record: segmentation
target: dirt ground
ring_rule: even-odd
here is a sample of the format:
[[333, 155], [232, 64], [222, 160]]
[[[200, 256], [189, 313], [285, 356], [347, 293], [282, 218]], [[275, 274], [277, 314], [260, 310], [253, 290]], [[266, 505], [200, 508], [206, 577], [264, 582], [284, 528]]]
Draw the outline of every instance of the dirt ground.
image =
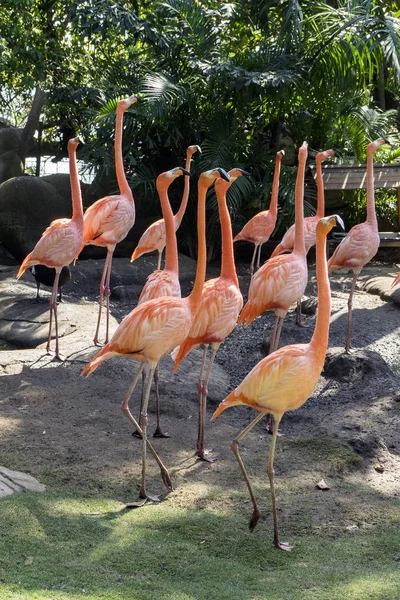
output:
[[[358, 350], [350, 357], [343, 352], [347, 320], [347, 302], [351, 273], [339, 272], [332, 275], [332, 319], [329, 348], [325, 369], [316, 390], [303, 407], [284, 416], [277, 445], [276, 476], [279, 509], [282, 518], [296, 528], [296, 516], [300, 510], [308, 512], [310, 519], [322, 525], [337, 518], [350, 528], [366, 519], [349, 509], [348, 489], [352, 486], [352, 502], [362, 506], [364, 490], [376, 490], [385, 496], [400, 497], [400, 306], [360, 290], [363, 282], [376, 275], [392, 277], [399, 271], [394, 264], [374, 263], [363, 270], [354, 301], [353, 344]], [[29, 472], [52, 489], [111, 496], [125, 502], [136, 500], [140, 470], [140, 441], [131, 435], [132, 427], [119, 408], [137, 367], [135, 362], [120, 358], [109, 360], [88, 378], [79, 376], [83, 367], [97, 351], [86, 334], [70, 352], [68, 334], [60, 341], [67, 358], [62, 364], [45, 357], [43, 348], [26, 350], [9, 347], [1, 352], [0, 465]], [[206, 443], [215, 462], [207, 463], [197, 460], [194, 453], [197, 430], [197, 378], [200, 354], [197, 350], [184, 362], [176, 375], [172, 375], [173, 361], [168, 357], [163, 360], [160, 376], [163, 428], [172, 437], [154, 440], [154, 445], [171, 473], [175, 489], [166, 499], [180, 506], [200, 508], [225, 503], [242, 506], [250, 513], [245, 487], [230, 448], [230, 440], [255, 417], [250, 409], [234, 407], [206, 426]], [[218, 351], [214, 374], [209, 387], [208, 416], [225, 396], [265, 354], [265, 341], [272, 329], [273, 313], [266, 313], [247, 328], [237, 328]], [[262, 506], [269, 512], [269, 496], [266, 469], [270, 437], [261, 423], [242, 441], [242, 454], [261, 497]], [[68, 304], [76, 307], [83, 302], [92, 307], [95, 315], [98, 281], [87, 272], [91, 263], [76, 266], [71, 284], [65, 288], [65, 305], [60, 305], [60, 315]], [[290, 311], [284, 323], [280, 345], [309, 341], [313, 330], [316, 315], [305, 315], [306, 327], [298, 328], [294, 321], [294, 311]], [[112, 312], [117, 322], [134, 306], [132, 297], [139, 292], [143, 282], [131, 280], [130, 294], [124, 296], [118, 288], [113, 295]], [[166, 492], [154, 461], [149, 459], [149, 489], [163, 497]], [[17, 299], [21, 302], [21, 313], [34, 294], [35, 284], [27, 277], [18, 289]], [[241, 288], [246, 299], [249, 280], [246, 263], [238, 266]], [[313, 297], [317, 290], [312, 266], [306, 295]], [[149, 433], [154, 428], [154, 403], [151, 399], [149, 419]], [[136, 391], [131, 401], [132, 411], [137, 414], [140, 394]], [[315, 487], [322, 478], [330, 488], [325, 494]], [[183, 286], [183, 294], [191, 290], [192, 277], [188, 275]], [[218, 264], [210, 266], [208, 276], [218, 273]], [[128, 263], [127, 259], [116, 259], [119, 265]], [[117, 284], [124, 284], [124, 278], [118, 277]], [[48, 308], [43, 303], [43, 316]], [[94, 333], [95, 322], [89, 324]], [[103, 263], [97, 260], [98, 271]]]

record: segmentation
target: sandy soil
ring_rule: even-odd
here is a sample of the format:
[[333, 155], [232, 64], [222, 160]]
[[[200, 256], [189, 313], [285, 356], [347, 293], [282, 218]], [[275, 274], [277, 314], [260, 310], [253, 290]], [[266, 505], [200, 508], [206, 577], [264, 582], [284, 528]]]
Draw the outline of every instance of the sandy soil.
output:
[[[400, 306], [359, 290], [362, 282], [377, 274], [392, 277], [398, 272], [394, 265], [381, 263], [364, 268], [354, 301], [353, 346], [359, 350], [349, 357], [343, 353], [347, 319], [347, 301], [351, 273], [340, 272], [332, 275], [332, 321], [327, 361], [317, 389], [303, 407], [283, 418], [277, 449], [276, 471], [281, 517], [296, 527], [296, 513], [302, 508], [319, 524], [340, 519], [347, 527], [358, 521], [351, 512], [346, 512], [348, 486], [357, 483], [361, 489], [372, 488], [385, 495], [400, 497], [400, 336]], [[119, 409], [137, 365], [126, 359], [111, 359], [88, 378], [78, 376], [83, 367], [96, 352], [90, 340], [95, 326], [85, 311], [84, 320], [60, 341], [67, 361], [58, 363], [45, 356], [43, 348], [27, 350], [10, 348], [0, 353], [0, 370], [2, 374], [0, 464], [27, 471], [53, 489], [81, 490], [86, 494], [109, 494], [125, 502], [136, 500], [140, 466], [140, 440], [131, 436], [132, 426]], [[235, 407], [207, 425], [206, 441], [215, 463], [197, 461], [194, 452], [197, 429], [197, 398], [196, 383], [199, 365], [199, 351], [184, 361], [176, 376], [172, 375], [172, 360], [168, 357], [163, 360], [160, 376], [163, 427], [172, 436], [168, 439], [155, 439], [154, 444], [171, 472], [176, 490], [167, 497], [180, 506], [199, 507], [213, 505], [216, 490], [224, 502], [243, 505], [250, 512], [244, 485], [230, 449], [230, 439], [254, 417], [250, 409]], [[224, 397], [265, 354], [265, 340], [271, 332], [274, 316], [268, 312], [246, 329], [237, 328], [221, 348], [216, 358], [216, 368], [209, 387], [209, 416]], [[243, 442], [243, 454], [262, 497], [268, 498], [266, 467], [270, 437], [260, 423]], [[92, 308], [92, 315], [96, 315], [97, 276], [103, 261], [96, 261], [96, 278], [89, 276], [93, 261], [77, 264], [72, 283], [65, 290], [65, 305], [60, 305], [60, 315], [68, 304], [77, 309], [81, 303]], [[129, 295], [117, 290], [112, 301], [113, 327], [133, 306], [133, 297], [139, 293], [142, 282], [132, 280], [132, 272], [126, 272], [126, 259], [116, 259], [114, 284], [125, 285], [129, 279]], [[308, 341], [313, 331], [315, 315], [306, 315], [306, 328], [296, 327], [292, 310], [283, 327], [280, 345]], [[21, 313], [34, 294], [35, 286], [28, 278], [16, 285], [11, 266], [3, 274], [8, 296], [13, 292], [21, 304]], [[162, 496], [165, 492], [155, 463], [149, 460], [150, 490]], [[246, 297], [249, 281], [246, 264], [239, 266], [241, 289]], [[329, 486], [329, 502], [315, 486], [323, 477]], [[317, 291], [312, 267], [307, 292], [311, 298]], [[183, 293], [190, 291], [192, 279], [190, 272], [185, 278]], [[151, 401], [149, 431], [154, 427], [154, 405]], [[139, 392], [130, 401], [137, 414]], [[218, 265], [210, 265], [209, 276], [217, 274]], [[362, 491], [353, 501], [362, 505]], [[263, 499], [264, 504], [269, 509], [269, 499]]]

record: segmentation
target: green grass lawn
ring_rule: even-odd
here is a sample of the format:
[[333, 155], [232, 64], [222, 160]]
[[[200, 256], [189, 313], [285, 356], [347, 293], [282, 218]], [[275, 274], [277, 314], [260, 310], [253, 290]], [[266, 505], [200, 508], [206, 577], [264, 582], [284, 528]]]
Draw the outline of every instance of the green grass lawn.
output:
[[280, 552], [272, 546], [272, 527], [270, 516], [258, 525], [253, 535], [248, 530], [249, 507], [244, 511], [236, 507], [228, 511], [212, 509], [192, 510], [174, 507], [173, 499], [134, 510], [126, 510], [122, 503], [103, 498], [85, 498], [63, 493], [22, 493], [0, 501], [0, 600], [108, 599], [123, 600], [268, 600], [400, 600], [400, 539], [398, 525], [399, 508], [393, 500], [374, 494], [383, 516], [376, 524], [353, 531], [344, 527], [297, 529], [288, 536], [284, 533], [282, 539], [296, 545], [291, 553]]

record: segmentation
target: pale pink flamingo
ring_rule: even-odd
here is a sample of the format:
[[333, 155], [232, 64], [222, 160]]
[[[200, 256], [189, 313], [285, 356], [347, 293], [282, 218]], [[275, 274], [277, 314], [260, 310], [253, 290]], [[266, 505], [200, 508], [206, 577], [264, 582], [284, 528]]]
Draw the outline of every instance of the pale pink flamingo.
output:
[[[201, 300], [188, 337], [172, 355], [176, 355], [174, 371], [175, 372], [183, 358], [196, 346], [203, 344], [204, 348], [198, 384], [198, 425], [197, 456], [203, 460], [212, 462], [204, 446], [204, 438], [208, 384], [214, 360], [219, 347], [224, 340], [234, 330], [243, 302], [235, 267], [231, 223], [229, 212], [226, 203], [226, 192], [234, 181], [242, 175], [248, 175], [245, 171], [236, 168], [229, 171], [230, 182], [218, 177], [215, 184], [221, 226], [222, 246], [221, 271], [219, 278], [206, 281], [203, 287]], [[205, 366], [207, 351], [211, 343], [211, 356], [205, 375]]]
[[[201, 298], [206, 268], [205, 207], [207, 190], [217, 177], [230, 178], [222, 169], [214, 169], [201, 173], [198, 183], [198, 211], [197, 215], [198, 239], [198, 258], [196, 276], [193, 289], [187, 298], [176, 298], [169, 296], [146, 301], [135, 308], [122, 321], [110, 340], [87, 365], [82, 372], [90, 374], [104, 361], [116, 356], [125, 356], [140, 361], [140, 365], [121, 407], [122, 410], [142, 436], [142, 475], [139, 496], [145, 500], [154, 498], [148, 495], [146, 489], [146, 448], [149, 444], [147, 437], [147, 408], [151, 385], [155, 371], [160, 359], [182, 343], [188, 335]], [[129, 401], [146, 362], [149, 367], [140, 420], [140, 425], [130, 412]], [[161, 195], [162, 208], [167, 230], [174, 231], [173, 213], [168, 202]], [[171, 488], [171, 481], [167, 470], [150, 444], [150, 448], [160, 467], [163, 480], [167, 486]]]
[[[331, 149], [317, 153], [315, 158], [316, 168], [317, 204], [316, 215], [304, 218], [304, 231], [306, 255], [310, 248], [316, 244], [316, 227], [319, 220], [325, 215], [325, 208], [324, 189], [322, 171], [322, 162], [330, 156], [334, 156], [334, 151]], [[291, 252], [294, 246], [295, 228], [294, 223], [286, 232], [281, 241], [274, 250], [270, 256], [273, 257], [286, 252]], [[296, 325], [303, 327], [301, 311], [301, 298], [297, 302]]]
[[258, 316], [265, 311], [271, 310], [275, 311], [275, 320], [270, 345], [270, 353], [277, 349], [283, 322], [289, 307], [303, 295], [307, 282], [307, 263], [304, 239], [303, 212], [304, 182], [305, 167], [307, 158], [307, 144], [305, 141], [299, 150], [298, 163], [298, 170], [295, 191], [295, 242], [293, 252], [289, 254], [280, 255], [270, 259], [262, 265], [252, 278], [249, 286], [248, 299], [239, 317], [238, 324], [244, 323], [246, 327]]
[[231, 406], [242, 405], [251, 407], [261, 412], [252, 422], [232, 440], [231, 447], [245, 480], [253, 506], [253, 512], [249, 524], [250, 530], [254, 529], [261, 515], [243, 462], [239, 452], [239, 443], [253, 428], [265, 414], [272, 413], [275, 422], [271, 444], [267, 471], [271, 490], [274, 531], [274, 545], [279, 549], [290, 551], [293, 547], [279, 540], [274, 479], [274, 457], [279, 424], [284, 413], [298, 408], [304, 404], [316, 387], [325, 359], [328, 343], [331, 303], [326, 257], [326, 235], [338, 223], [343, 226], [340, 216], [333, 216], [322, 218], [317, 226], [316, 268], [318, 287], [318, 310], [315, 329], [310, 343], [290, 345], [280, 348], [259, 362], [251, 371], [237, 388], [230, 393], [213, 414], [212, 419]]
[[57, 359], [62, 360], [59, 350], [57, 310], [57, 293], [60, 275], [62, 268], [70, 264], [74, 259], [82, 244], [83, 230], [83, 211], [76, 159], [76, 150], [79, 144], [79, 137], [69, 139], [68, 148], [72, 202], [72, 219], [65, 218], [54, 220], [45, 231], [33, 250], [24, 260], [17, 274], [17, 278], [21, 277], [25, 270], [32, 266], [39, 264], [55, 269], [56, 273], [54, 280], [50, 302], [50, 318], [48, 339], [46, 349], [47, 353], [52, 354], [51, 347], [52, 319], [54, 314], [56, 341], [55, 355]]
[[[165, 265], [163, 271], [158, 269], [150, 274], [141, 292], [138, 302], [140, 304], [149, 300], [159, 298], [164, 296], [181, 297], [181, 289], [179, 279], [179, 268], [176, 236], [175, 231], [170, 229], [165, 232], [166, 242], [166, 254]], [[185, 177], [190, 177], [190, 172], [182, 168], [178, 168], [159, 175], [156, 182], [156, 186], [160, 197], [163, 196], [161, 203], [169, 203], [168, 194], [168, 188], [176, 177], [183, 174]], [[156, 427], [153, 437], [169, 437], [169, 435], [163, 432], [160, 425], [159, 388], [158, 365], [154, 373], [156, 408]], [[143, 369], [142, 376], [142, 390], [144, 390], [145, 371]]]
[[[140, 238], [138, 244], [131, 257], [131, 263], [144, 254], [157, 250], [158, 254], [157, 270], [161, 269], [161, 258], [166, 242], [165, 224], [164, 219], [159, 219], [150, 225], [144, 232]], [[190, 177], [186, 175], [184, 183], [184, 190], [181, 203], [177, 213], [174, 217], [175, 232], [177, 231], [182, 221], [186, 209], [189, 196], [190, 182]], [[192, 157], [196, 152], [201, 153], [201, 148], [197, 145], [192, 145], [187, 148], [186, 157], [185, 170], [190, 173], [190, 166]]]
[[[308, 253], [309, 249], [316, 244], [316, 227], [320, 219], [324, 216], [325, 209], [324, 189], [322, 171], [322, 162], [330, 156], [334, 156], [334, 151], [331, 149], [317, 153], [315, 158], [316, 168], [317, 206], [316, 214], [313, 216], [304, 218], [304, 230], [306, 253]], [[293, 224], [285, 233], [281, 241], [276, 247], [271, 255], [273, 257], [286, 252], [291, 252], [294, 246], [295, 232], [295, 225]]]
[[114, 147], [116, 174], [120, 194], [103, 197], [90, 206], [84, 214], [84, 233], [81, 251], [85, 245], [93, 245], [107, 248], [107, 253], [100, 285], [99, 311], [94, 341], [94, 345], [99, 345], [99, 333], [103, 303], [103, 296], [106, 296], [106, 327], [105, 344], [109, 340], [109, 313], [110, 279], [113, 253], [117, 244], [124, 239], [134, 224], [135, 218], [135, 206], [132, 192], [125, 175], [122, 152], [123, 115], [130, 106], [137, 101], [137, 96], [131, 96], [118, 102], [116, 110], [116, 123]]
[[373, 156], [378, 147], [389, 142], [382, 137], [368, 144], [367, 149], [366, 178], [367, 176], [367, 218], [365, 222], [355, 225], [337, 247], [328, 262], [328, 269], [329, 273], [342, 268], [350, 268], [353, 272], [353, 276], [348, 303], [348, 318], [347, 337], [345, 347], [346, 354], [352, 350], [351, 343], [352, 313], [352, 301], [358, 276], [362, 269], [375, 255], [378, 250], [380, 242], [377, 219], [375, 209]]
[[282, 157], [284, 154], [284, 150], [280, 150], [276, 155], [274, 175], [270, 203], [269, 209], [261, 211], [248, 221], [242, 229], [235, 237], [233, 241], [245, 240], [254, 244], [254, 250], [250, 267], [250, 275], [253, 276], [254, 270], [254, 264], [256, 259], [256, 271], [260, 266], [261, 249], [263, 244], [268, 241], [275, 228], [277, 217], [279, 182]]

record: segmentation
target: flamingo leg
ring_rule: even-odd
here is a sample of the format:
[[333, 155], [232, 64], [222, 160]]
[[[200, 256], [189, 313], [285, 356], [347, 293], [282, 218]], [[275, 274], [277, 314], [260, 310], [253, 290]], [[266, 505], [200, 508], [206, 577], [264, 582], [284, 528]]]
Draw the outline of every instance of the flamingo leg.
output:
[[[203, 410], [202, 409], [203, 394], [204, 374], [205, 365], [207, 352], [208, 348], [208, 344], [205, 344], [204, 347], [201, 365], [198, 382], [198, 435], [197, 439], [199, 440], [201, 437], [201, 426]], [[198, 454], [198, 447], [197, 452]]]
[[348, 301], [348, 319], [347, 336], [345, 348], [345, 352], [349, 354], [352, 349], [351, 342], [352, 318], [352, 305], [353, 297], [359, 272], [354, 272], [352, 282], [351, 288]]
[[52, 292], [49, 305], [50, 307], [50, 318], [48, 339], [46, 349], [47, 354], [54, 354], [51, 350], [51, 342], [52, 324], [53, 312], [54, 316], [56, 339], [56, 343], [55, 356], [58, 360], [63, 360], [63, 359], [59, 352], [58, 330], [57, 307], [57, 298], [58, 284], [60, 275], [60, 271], [56, 269], [56, 273], [53, 285]]
[[[145, 364], [142, 362], [133, 380], [124, 400], [121, 405], [121, 410], [128, 418], [143, 439], [143, 431], [140, 425], [133, 416], [129, 408], [129, 401], [132, 394], [143, 371]], [[171, 490], [173, 489], [171, 480], [167, 469], [163, 463], [150, 442], [146, 440], [147, 446], [160, 468], [162, 480], [165, 486]]]
[[153, 437], [169, 438], [171, 436], [167, 433], [165, 433], [161, 430], [160, 421], [160, 409], [159, 386], [159, 370], [158, 364], [154, 372], [155, 393], [156, 405], [156, 428], [154, 432]]
[[261, 254], [262, 245], [261, 243], [258, 247], [258, 252], [256, 266], [256, 270], [258, 270], [260, 268]]
[[275, 422], [272, 440], [271, 441], [270, 453], [267, 471], [270, 484], [271, 492], [272, 505], [274, 528], [274, 545], [278, 548], [283, 550], [290, 551], [293, 547], [283, 542], [279, 542], [278, 525], [277, 519], [276, 502], [274, 482], [274, 467], [273, 467], [278, 429], [279, 425], [282, 415], [274, 414], [274, 422]]
[[105, 290], [106, 302], [106, 329], [105, 344], [107, 344], [109, 340], [109, 333], [110, 301], [109, 303], [110, 295], [110, 280], [112, 263], [113, 253], [111, 250], [109, 261], [106, 278]]
[[[144, 394], [146, 376], [146, 372], [145, 365], [141, 373], [142, 378], [141, 395], [140, 405], [139, 416], [142, 410]], [[141, 434], [138, 429], [135, 429], [132, 433], [133, 436], [141, 438]]]
[[101, 280], [100, 285], [100, 289], [99, 308], [97, 324], [94, 340], [94, 344], [97, 346], [101, 345], [98, 340], [99, 336], [99, 332], [101, 320], [101, 316], [103, 304], [103, 298], [105, 289], [105, 285], [108, 268], [110, 262], [112, 257], [112, 251], [107, 250], [107, 254], [104, 266]]
[[301, 302], [301, 298], [297, 300], [296, 311], [296, 325], [299, 327], [305, 327], [304, 323], [303, 322], [302, 315]]
[[254, 265], [257, 249], [258, 247], [255, 243], [254, 248], [253, 254], [252, 256], [252, 260], [249, 269], [251, 278], [253, 276], [254, 272]]
[[[278, 317], [278, 321], [276, 324], [275, 336], [274, 337], [272, 346], [270, 346], [270, 350], [269, 354], [270, 354], [278, 349], [279, 341], [283, 324], [284, 320], [284, 317]], [[274, 328], [275, 330], [275, 326], [274, 324]]]
[[212, 351], [206, 374], [203, 382], [201, 394], [201, 410], [199, 410], [199, 424], [197, 446], [197, 454], [200, 459], [209, 462], [214, 462], [214, 460], [207, 456], [207, 451], [205, 450], [204, 443], [206, 412], [208, 389], [208, 384], [214, 360], [220, 344], [218, 343], [212, 346]]
[[231, 448], [233, 452], [241, 470], [246, 483], [253, 506], [253, 513], [250, 520], [249, 525], [250, 530], [253, 531], [260, 517], [260, 513], [255, 496], [243, 462], [239, 452], [239, 443], [263, 417], [265, 413], [261, 412], [247, 427], [240, 432], [236, 438], [232, 440], [231, 444]]
[[160, 250], [162, 251], [158, 250], [158, 257], [157, 266], [157, 270], [160, 270], [161, 268], [161, 262], [163, 250], [164, 249]]

